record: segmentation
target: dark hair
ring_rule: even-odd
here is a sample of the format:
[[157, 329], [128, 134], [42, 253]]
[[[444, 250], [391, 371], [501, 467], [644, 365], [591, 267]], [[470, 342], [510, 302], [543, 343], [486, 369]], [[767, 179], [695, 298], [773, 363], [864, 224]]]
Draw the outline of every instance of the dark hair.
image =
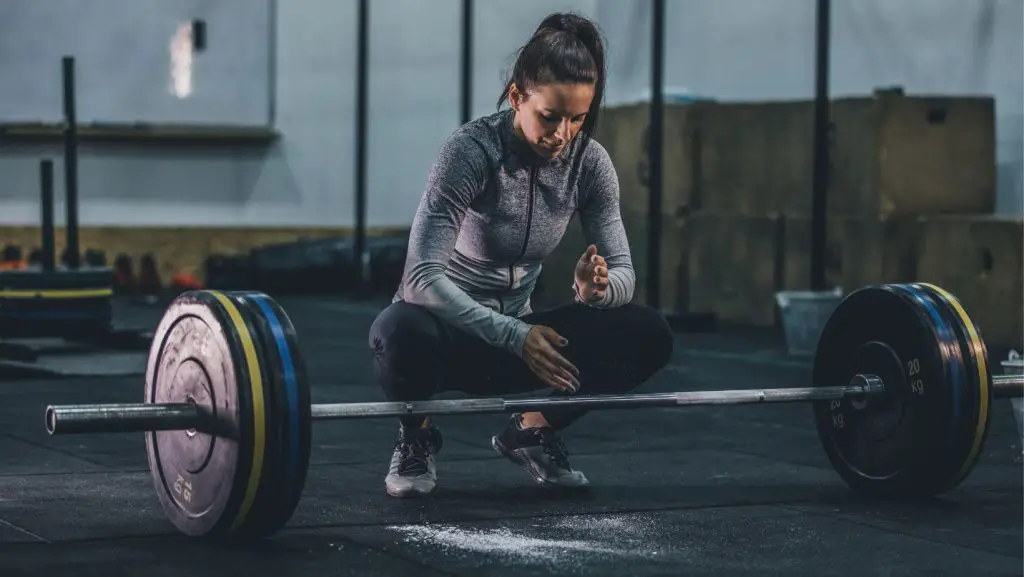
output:
[[537, 85], [552, 83], [591, 83], [595, 85], [594, 97], [581, 130], [587, 137], [591, 137], [596, 126], [605, 88], [605, 68], [604, 47], [600, 32], [596, 25], [585, 17], [572, 13], [556, 13], [548, 16], [542, 21], [528, 42], [518, 50], [516, 60], [497, 105], [499, 109], [506, 102], [513, 84], [523, 93]]

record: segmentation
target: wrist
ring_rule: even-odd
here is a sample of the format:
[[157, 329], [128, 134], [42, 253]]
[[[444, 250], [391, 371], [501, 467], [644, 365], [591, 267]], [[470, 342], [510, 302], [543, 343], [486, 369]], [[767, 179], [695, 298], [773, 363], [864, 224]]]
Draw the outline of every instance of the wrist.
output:
[[574, 281], [573, 286], [574, 298], [574, 302], [585, 305], [591, 307], [598, 307], [602, 301], [598, 301], [587, 299], [582, 296], [582, 288], [577, 281]]
[[528, 323], [519, 320], [513, 330], [514, 332], [510, 346], [511, 352], [521, 358], [523, 357], [524, 347], [525, 343], [530, 332], [534, 326]]
[[574, 302], [581, 304], [587, 304], [587, 300], [582, 297], [580, 287], [578, 282], [574, 281], [572, 285], [572, 289], [574, 294]]

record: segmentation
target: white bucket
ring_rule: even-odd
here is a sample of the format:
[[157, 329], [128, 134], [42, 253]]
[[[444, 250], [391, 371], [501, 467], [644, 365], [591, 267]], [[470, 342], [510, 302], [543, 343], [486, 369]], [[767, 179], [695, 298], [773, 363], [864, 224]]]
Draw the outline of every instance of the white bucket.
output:
[[[1012, 350], [1009, 354], [1007, 360], [1001, 362], [1003, 369], [1003, 373], [1007, 375], [1013, 375], [1024, 374], [1024, 359], [1018, 351]], [[1021, 438], [1022, 453], [1024, 453], [1024, 399], [1020, 398], [1012, 398], [1011, 402], [1014, 415], [1018, 427], [1018, 431]]]
[[788, 353], [794, 356], [811, 356], [815, 354], [822, 330], [831, 315], [844, 297], [841, 287], [837, 287], [831, 291], [784, 291], [774, 294], [780, 311]]

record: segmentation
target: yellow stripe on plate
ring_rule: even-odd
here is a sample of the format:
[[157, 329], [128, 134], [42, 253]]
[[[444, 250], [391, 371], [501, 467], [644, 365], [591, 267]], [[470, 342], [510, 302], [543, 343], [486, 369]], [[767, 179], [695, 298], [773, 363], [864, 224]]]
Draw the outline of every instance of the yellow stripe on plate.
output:
[[923, 286], [930, 288], [943, 296], [949, 302], [963, 322], [970, 338], [970, 343], [978, 370], [980, 392], [979, 413], [975, 433], [970, 453], [963, 463], [958, 475], [958, 479], [962, 479], [967, 473], [968, 469], [980, 450], [984, 430], [988, 419], [990, 386], [985, 352], [979, 335], [969, 316], [956, 297], [938, 286], [926, 283], [919, 283]]
[[11, 299], [68, 299], [91, 298], [103, 298], [113, 296], [113, 290], [109, 288], [105, 289], [71, 289], [63, 290], [59, 289], [53, 290], [0, 290], [0, 299], [4, 298]]
[[206, 291], [218, 300], [228, 313], [238, 337], [242, 344], [250, 378], [253, 411], [254, 437], [252, 463], [244, 499], [230, 530], [235, 531], [241, 526], [250, 512], [257, 493], [264, 458], [266, 425], [261, 368], [257, 356], [253, 339], [238, 309], [232, 301], [219, 291]]

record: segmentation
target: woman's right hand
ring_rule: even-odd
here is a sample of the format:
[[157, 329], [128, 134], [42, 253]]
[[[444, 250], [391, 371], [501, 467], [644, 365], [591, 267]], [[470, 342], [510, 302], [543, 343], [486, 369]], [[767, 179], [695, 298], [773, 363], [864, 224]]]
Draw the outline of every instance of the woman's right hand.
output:
[[527, 336], [523, 348], [523, 359], [531, 370], [542, 382], [556, 389], [572, 392], [576, 392], [580, 385], [578, 379], [579, 372], [577, 368], [557, 351], [555, 347], [563, 347], [569, 344], [567, 340], [550, 327], [541, 325], [537, 325], [532, 327]]

